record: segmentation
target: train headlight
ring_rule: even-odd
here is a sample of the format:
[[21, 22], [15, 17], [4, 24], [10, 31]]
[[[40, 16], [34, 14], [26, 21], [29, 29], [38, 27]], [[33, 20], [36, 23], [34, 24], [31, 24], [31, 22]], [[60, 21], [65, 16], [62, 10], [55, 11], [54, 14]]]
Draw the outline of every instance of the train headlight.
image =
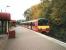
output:
[[49, 31], [51, 29], [47, 28], [46, 27], [46, 31]]
[[46, 28], [46, 29], [47, 34], [50, 30], [49, 28]]
[[41, 28], [37, 30], [40, 32], [42, 32], [42, 28]]

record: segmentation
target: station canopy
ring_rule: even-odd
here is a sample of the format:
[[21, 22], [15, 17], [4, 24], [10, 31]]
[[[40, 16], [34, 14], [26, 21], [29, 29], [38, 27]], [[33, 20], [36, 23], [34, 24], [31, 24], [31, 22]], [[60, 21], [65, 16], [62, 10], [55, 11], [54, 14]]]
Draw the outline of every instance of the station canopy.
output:
[[11, 20], [11, 18], [10, 13], [2, 12], [0, 12], [0, 20]]

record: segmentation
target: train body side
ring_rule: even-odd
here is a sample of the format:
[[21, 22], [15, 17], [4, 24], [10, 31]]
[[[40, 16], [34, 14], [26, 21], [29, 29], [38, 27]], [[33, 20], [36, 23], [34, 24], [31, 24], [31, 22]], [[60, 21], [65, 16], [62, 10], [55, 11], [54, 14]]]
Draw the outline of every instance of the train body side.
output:
[[[37, 32], [45, 32], [48, 33], [50, 31], [50, 27], [47, 20], [47, 21], [44, 23], [44, 21], [43, 22], [40, 22], [40, 21], [43, 20], [42, 18], [40, 21], [39, 20], [35, 20], [30, 22], [26, 22], [26, 23], [24, 23], [26, 27], [33, 30]], [[44, 19], [45, 20], [45, 19]], [[40, 22], [40, 23], [39, 23]], [[44, 23], [44, 24], [43, 23]], [[46, 23], [47, 23], [47, 24]]]

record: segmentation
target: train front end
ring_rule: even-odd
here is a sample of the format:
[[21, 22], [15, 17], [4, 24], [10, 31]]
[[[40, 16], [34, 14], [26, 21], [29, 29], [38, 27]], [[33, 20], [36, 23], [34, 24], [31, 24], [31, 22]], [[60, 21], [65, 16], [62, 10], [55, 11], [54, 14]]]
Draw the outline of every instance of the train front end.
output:
[[39, 21], [38, 19], [38, 24], [37, 29], [38, 27], [38, 32], [44, 32], [49, 33], [50, 31], [49, 21], [46, 19], [40, 19]]

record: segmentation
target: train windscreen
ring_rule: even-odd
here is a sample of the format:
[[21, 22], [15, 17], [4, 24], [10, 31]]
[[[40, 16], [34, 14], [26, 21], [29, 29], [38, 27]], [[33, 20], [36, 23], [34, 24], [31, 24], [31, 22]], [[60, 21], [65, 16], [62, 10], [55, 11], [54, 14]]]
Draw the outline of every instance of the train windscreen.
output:
[[48, 20], [46, 19], [42, 19], [38, 20], [38, 25], [40, 26], [44, 25], [48, 25]]

